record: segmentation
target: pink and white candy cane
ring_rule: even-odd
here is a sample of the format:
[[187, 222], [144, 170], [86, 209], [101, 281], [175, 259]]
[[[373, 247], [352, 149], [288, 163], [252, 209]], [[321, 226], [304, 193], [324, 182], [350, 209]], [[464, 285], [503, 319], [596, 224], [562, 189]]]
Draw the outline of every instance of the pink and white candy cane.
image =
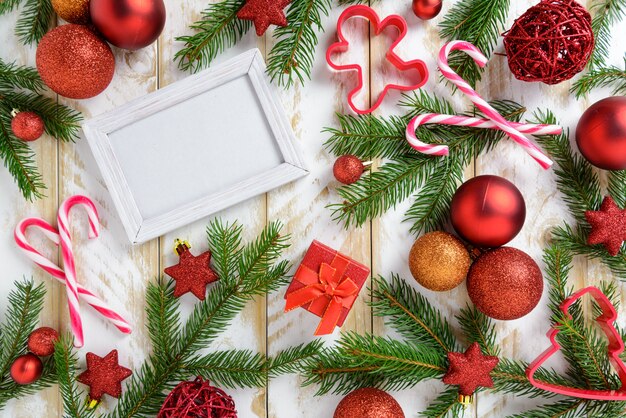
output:
[[434, 114], [423, 114], [413, 118], [407, 126], [406, 137], [410, 145], [419, 152], [429, 155], [446, 156], [449, 152], [448, 147], [444, 145], [427, 144], [417, 139], [415, 131], [419, 126], [430, 123], [490, 129], [499, 129], [503, 131], [512, 139], [523, 147], [525, 151], [545, 169], [551, 168], [552, 162], [537, 146], [523, 135], [528, 134], [542, 135], [551, 134], [558, 134], [562, 133], [562, 128], [555, 125], [545, 125], [523, 124], [507, 121], [464, 80], [448, 66], [448, 55], [455, 50], [462, 50], [472, 57], [481, 68], [487, 63], [487, 59], [473, 44], [463, 41], [453, 41], [448, 43], [441, 49], [438, 59], [438, 64], [443, 75], [469, 97], [472, 102], [483, 112], [488, 119], [484, 119], [452, 115]]
[[[96, 207], [89, 199], [83, 196], [74, 196], [64, 202], [59, 210], [59, 232], [47, 222], [38, 218], [26, 218], [17, 225], [14, 235], [18, 247], [36, 264], [55, 278], [67, 286], [72, 330], [75, 336], [75, 345], [80, 348], [83, 344], [82, 322], [78, 305], [79, 298], [85, 301], [116, 326], [122, 333], [131, 333], [130, 325], [118, 314], [92, 292], [78, 284], [76, 280], [76, 270], [68, 224], [70, 209], [78, 204], [86, 208], [89, 218], [89, 229], [90, 239], [98, 236], [98, 219]], [[45, 236], [56, 244], [61, 245], [64, 262], [65, 271], [37, 251], [28, 241], [26, 237], [26, 231], [30, 228], [35, 228], [41, 230]]]

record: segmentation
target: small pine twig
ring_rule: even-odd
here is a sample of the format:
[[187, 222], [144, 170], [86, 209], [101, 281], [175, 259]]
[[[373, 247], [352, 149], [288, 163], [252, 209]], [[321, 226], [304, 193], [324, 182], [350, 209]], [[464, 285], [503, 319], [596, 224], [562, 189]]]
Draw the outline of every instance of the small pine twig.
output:
[[55, 350], [53, 358], [58, 374], [59, 389], [62, 396], [65, 416], [69, 416], [73, 418], [89, 418], [95, 416], [95, 409], [89, 409], [86, 401], [87, 397], [85, 393], [76, 386], [76, 375], [78, 368], [77, 364], [78, 362], [77, 355], [73, 347], [73, 338], [68, 335], [62, 337], [55, 345]]
[[578, 98], [585, 96], [593, 89], [604, 87], [611, 87], [613, 95], [626, 95], [626, 58], [624, 61], [624, 69], [616, 66], [605, 67], [597, 66], [591, 69], [591, 71], [584, 75], [574, 83], [570, 91], [572, 93]]
[[464, 410], [463, 406], [459, 401], [459, 390], [455, 387], [449, 387], [434, 400], [430, 404], [427, 409], [421, 412], [420, 416], [427, 418], [461, 418], [464, 414]]
[[587, 66], [593, 71], [602, 67], [608, 56], [612, 37], [611, 29], [617, 23], [626, 16], [626, 0], [594, 0], [589, 10], [594, 16], [592, 20], [592, 29], [595, 36], [595, 45], [594, 50]]
[[16, 34], [23, 44], [28, 45], [39, 42], [48, 31], [54, 12], [52, 5], [50, 0], [24, 0], [24, 5], [21, 16], [16, 24], [15, 31]]
[[0, 59], [0, 91], [11, 91], [14, 89], [23, 89], [32, 91], [37, 93], [43, 90], [45, 86], [36, 69], [31, 67], [18, 65], [14, 63], [5, 63]]
[[468, 343], [477, 342], [480, 346], [483, 353], [492, 356], [499, 356], [500, 350], [496, 343], [496, 336], [495, 325], [492, 320], [472, 306], [467, 306], [461, 310], [460, 314], [456, 316], [460, 326], [464, 333]]

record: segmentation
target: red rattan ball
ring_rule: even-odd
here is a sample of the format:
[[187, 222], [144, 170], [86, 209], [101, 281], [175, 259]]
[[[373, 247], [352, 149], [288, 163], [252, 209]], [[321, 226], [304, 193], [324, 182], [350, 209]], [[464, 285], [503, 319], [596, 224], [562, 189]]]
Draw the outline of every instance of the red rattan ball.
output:
[[237, 418], [237, 414], [234, 401], [230, 396], [220, 389], [210, 385], [209, 381], [204, 381], [200, 376], [193, 381], [188, 381], [182, 382], [176, 386], [166, 398], [161, 408], [157, 417], [162, 418], [207, 417], [205, 418]]
[[594, 36], [592, 31], [590, 14], [583, 6], [573, 0], [543, 0], [537, 5], [532, 7], [515, 21], [512, 27], [504, 36], [504, 43], [510, 69], [517, 79], [525, 81], [541, 81], [547, 84], [557, 84], [574, 76], [585, 68], [594, 48]]

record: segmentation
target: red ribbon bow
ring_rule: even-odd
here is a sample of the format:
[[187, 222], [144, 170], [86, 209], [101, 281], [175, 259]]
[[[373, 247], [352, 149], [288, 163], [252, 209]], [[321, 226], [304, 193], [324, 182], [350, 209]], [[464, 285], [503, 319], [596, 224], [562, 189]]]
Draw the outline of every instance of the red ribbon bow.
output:
[[311, 307], [317, 306], [325, 311], [314, 335], [323, 335], [332, 333], [340, 318], [344, 307], [350, 309], [360, 289], [355, 282], [347, 276], [345, 276], [345, 272], [352, 260], [338, 253], [330, 265], [326, 263], [321, 263], [319, 273], [306, 266], [301, 264], [293, 278], [306, 286], [287, 295], [285, 313], [311, 302]]

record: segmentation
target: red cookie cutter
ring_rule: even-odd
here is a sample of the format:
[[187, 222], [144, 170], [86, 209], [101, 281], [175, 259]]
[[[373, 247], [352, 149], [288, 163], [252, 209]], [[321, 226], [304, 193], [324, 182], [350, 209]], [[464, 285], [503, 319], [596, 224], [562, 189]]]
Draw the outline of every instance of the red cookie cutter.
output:
[[626, 366], [620, 358], [620, 354], [624, 351], [624, 343], [614, 324], [617, 318], [617, 312], [607, 296], [597, 287], [588, 287], [575, 293], [564, 301], [559, 308], [570, 320], [569, 307], [577, 300], [588, 293], [594, 298], [603, 312], [596, 320], [606, 335], [609, 343], [607, 349], [609, 360], [619, 377], [622, 384], [618, 390], [595, 390], [575, 388], [542, 382], [534, 379], [535, 372], [552, 356], [562, 348], [556, 340], [559, 331], [554, 327], [548, 334], [552, 346], [545, 351], [528, 366], [526, 374], [531, 384], [540, 389], [571, 397], [595, 400], [610, 401], [626, 401]]
[[[424, 62], [418, 59], [410, 61], [403, 61], [394, 51], [395, 47], [403, 40], [408, 31], [408, 25], [404, 18], [398, 15], [390, 15], [381, 22], [377, 13], [370, 7], [363, 5], [355, 5], [347, 8], [338, 19], [337, 30], [338, 42], [332, 44], [327, 50], [326, 59], [331, 68], [338, 71], [358, 71], [358, 84], [348, 95], [348, 102], [353, 111], [359, 114], [369, 114], [379, 107], [389, 90], [409, 91], [417, 89], [424, 85], [428, 78], [428, 70]], [[401, 71], [405, 71], [413, 69], [418, 71], [419, 79], [415, 84], [408, 86], [387, 83], [374, 105], [365, 110], [359, 109], [354, 102], [354, 98], [363, 87], [363, 69], [361, 65], [355, 64], [338, 65], [332, 61], [331, 56], [338, 52], [348, 51], [349, 43], [344, 36], [342, 28], [344, 23], [354, 17], [361, 17], [367, 19], [371, 24], [376, 35], [381, 34], [384, 29], [389, 26], [396, 27], [400, 33], [397, 38], [386, 53], [386, 59], [396, 68]]]

